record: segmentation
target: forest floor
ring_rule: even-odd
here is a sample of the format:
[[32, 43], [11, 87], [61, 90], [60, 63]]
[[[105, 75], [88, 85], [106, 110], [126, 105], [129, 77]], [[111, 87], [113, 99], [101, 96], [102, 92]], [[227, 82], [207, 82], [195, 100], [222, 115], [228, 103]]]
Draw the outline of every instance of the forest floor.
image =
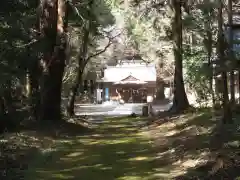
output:
[[234, 179], [240, 175], [240, 167], [239, 163], [240, 157], [240, 140], [240, 122], [235, 120], [236, 124], [221, 126], [218, 116], [212, 116], [209, 110], [201, 110], [201, 111], [190, 113], [156, 121], [150, 125], [146, 125], [148, 119], [127, 117], [123, 118], [106, 118], [104, 123], [98, 125], [87, 131], [76, 124], [72, 124], [72, 127], [66, 128], [59, 130], [60, 127], [53, 127], [49, 126], [41, 130], [26, 130], [16, 133], [6, 133], [1, 137], [2, 160], [0, 169], [2, 173], [0, 179], [46, 180], [51, 179], [114, 180], [131, 180], [192, 179]]

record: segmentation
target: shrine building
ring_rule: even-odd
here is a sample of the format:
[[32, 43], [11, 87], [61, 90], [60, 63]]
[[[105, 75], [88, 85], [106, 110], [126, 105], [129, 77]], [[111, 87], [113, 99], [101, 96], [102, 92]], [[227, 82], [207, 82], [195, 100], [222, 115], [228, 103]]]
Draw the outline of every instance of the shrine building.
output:
[[128, 59], [126, 60], [119, 60], [115, 66], [107, 66], [104, 70], [103, 76], [101, 79], [102, 88], [103, 96], [104, 101], [115, 100], [123, 99], [125, 103], [142, 103], [146, 101], [147, 96], [155, 97], [156, 85], [156, 71], [155, 64], [147, 63], [142, 60], [134, 59], [130, 60]]

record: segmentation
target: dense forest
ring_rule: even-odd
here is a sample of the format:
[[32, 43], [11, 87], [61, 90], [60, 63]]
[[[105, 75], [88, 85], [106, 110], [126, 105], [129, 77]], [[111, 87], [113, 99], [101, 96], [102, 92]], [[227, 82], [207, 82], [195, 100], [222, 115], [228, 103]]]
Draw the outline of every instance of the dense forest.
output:
[[[41, 124], [51, 127], [70, 119], [76, 118], [74, 106], [84, 88], [84, 80], [88, 73], [92, 72], [99, 75], [106, 65], [122, 58], [127, 48], [141, 55], [144, 62], [152, 62], [156, 64], [158, 78], [166, 79], [173, 78], [173, 104], [169, 111], [158, 114], [155, 118], [159, 118], [166, 114], [172, 116], [191, 112], [195, 113], [200, 109], [208, 109], [212, 116], [218, 115], [220, 124], [225, 127], [238, 121], [239, 114], [240, 92], [239, 34], [240, 30], [239, 1], [233, 0], [217, 0], [213, 1], [205, 0], [192, 1], [187, 0], [43, 0], [2, 0], [0, 8], [0, 126], [1, 132], [21, 131], [22, 127], [37, 126]], [[164, 98], [162, 87], [159, 86], [159, 99]], [[192, 97], [193, 93], [195, 98], [194, 103]]]

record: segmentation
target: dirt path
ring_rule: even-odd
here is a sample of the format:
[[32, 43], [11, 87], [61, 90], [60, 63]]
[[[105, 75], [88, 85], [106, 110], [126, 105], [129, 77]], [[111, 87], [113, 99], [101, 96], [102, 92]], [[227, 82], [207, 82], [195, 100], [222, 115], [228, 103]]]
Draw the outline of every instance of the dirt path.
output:
[[[53, 130], [47, 126], [47, 132], [41, 131], [22, 132], [5, 138], [7, 143], [11, 145], [18, 144], [20, 148], [12, 147], [13, 151], [8, 151], [8, 155], [18, 154], [19, 159], [14, 167], [12, 161], [7, 162], [10, 168], [6, 168], [6, 163], [4, 160], [1, 168], [6, 170], [3, 179], [46, 180], [59, 179], [94, 180], [163, 180], [174, 179], [178, 180], [197, 179], [209, 180], [228, 179], [234, 179], [240, 176], [240, 144], [239, 140], [240, 134], [240, 121], [236, 119], [234, 124], [227, 126], [223, 126], [224, 131], [218, 127], [220, 120], [214, 117], [207, 110], [193, 113], [188, 113], [164, 122], [160, 120], [150, 125], [139, 128], [141, 123], [147, 121], [139, 118], [118, 118], [106, 119], [91, 131], [83, 135], [78, 125], [74, 126], [77, 133], [73, 131], [73, 127], [55, 134], [51, 134]], [[18, 156], [13, 156], [12, 159], [15, 163]]]
[[138, 132], [139, 128], [136, 124], [143, 120], [137, 119], [118, 118], [116, 119], [107, 119], [106, 122], [99, 127], [96, 132], [90, 135], [82, 136], [77, 136], [73, 138], [61, 139], [56, 141], [53, 147], [47, 149], [40, 154], [35, 156], [31, 161], [28, 171], [25, 174], [25, 180], [55, 179], [98, 180], [150, 180], [159, 179], [155, 177], [155, 160], [156, 154], [150, 143], [149, 139]]

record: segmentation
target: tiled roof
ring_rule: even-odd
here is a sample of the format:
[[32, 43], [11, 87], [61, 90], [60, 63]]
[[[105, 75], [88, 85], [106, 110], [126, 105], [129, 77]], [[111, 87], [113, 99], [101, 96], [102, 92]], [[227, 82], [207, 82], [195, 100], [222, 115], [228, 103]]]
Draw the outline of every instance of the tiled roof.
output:
[[122, 81], [138, 81], [140, 80], [136, 78], [131, 75], [129, 75], [129, 76], [121, 80]]
[[104, 76], [103, 80], [106, 82], [115, 82], [120, 81], [130, 76], [130, 75], [135, 78], [141, 81], [156, 81], [156, 71], [155, 66], [151, 65], [146, 65], [148, 66], [122, 66], [118, 67], [112, 66], [107, 67], [104, 72]]

